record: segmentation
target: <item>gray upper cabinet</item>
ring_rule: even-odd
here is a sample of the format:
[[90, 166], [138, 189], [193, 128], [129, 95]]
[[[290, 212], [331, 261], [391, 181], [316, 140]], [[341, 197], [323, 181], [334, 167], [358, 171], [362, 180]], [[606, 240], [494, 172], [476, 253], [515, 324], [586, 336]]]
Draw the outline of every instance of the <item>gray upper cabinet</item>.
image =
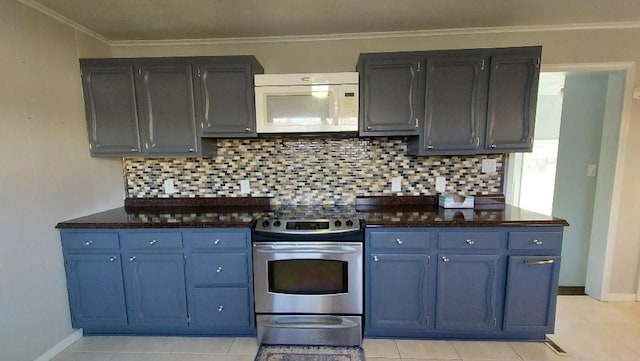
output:
[[252, 57], [222, 57], [205, 59], [195, 64], [196, 111], [197, 121], [202, 130], [202, 136], [209, 137], [257, 137], [256, 127], [254, 93], [254, 74], [263, 72], [262, 66]]
[[488, 63], [488, 58], [476, 52], [466, 54], [445, 52], [428, 56], [426, 64], [426, 87], [424, 124], [421, 136], [421, 151], [425, 153], [434, 152], [441, 154], [463, 150], [468, 151], [477, 151], [481, 146], [481, 141], [485, 137], [482, 133], [486, 100], [485, 91], [487, 75], [485, 68]]
[[489, 84], [486, 141], [486, 148], [500, 152], [523, 151], [531, 151], [533, 137], [540, 65], [540, 48], [527, 48], [525, 49], [499, 49], [491, 58], [491, 72]]
[[216, 150], [215, 137], [240, 137], [255, 136], [255, 116], [253, 74], [264, 70], [253, 56], [195, 57], [108, 59], [81, 59], [86, 115], [92, 156], [145, 156], [149, 157], [178, 156], [185, 157], [214, 155]]
[[85, 107], [89, 139], [90, 151], [93, 156], [132, 155], [139, 155], [141, 150], [135, 94], [134, 73], [133, 66], [129, 64], [93, 65], [81, 60]]
[[421, 75], [421, 70], [423, 63], [419, 57], [410, 55], [406, 56], [390, 56], [386, 54], [367, 54], [361, 56], [358, 65], [358, 70], [360, 74], [360, 90], [361, 98], [359, 112], [359, 135], [366, 136], [418, 135], [419, 121], [422, 115], [422, 105], [423, 83]]
[[195, 119], [195, 115], [191, 65], [189, 62], [176, 62], [160, 59], [138, 66], [138, 79], [137, 83], [139, 112], [141, 116], [141, 132], [144, 148], [149, 155], [195, 155], [199, 152]]
[[371, 54], [361, 54], [359, 62], [361, 98], [360, 109], [360, 135], [373, 136], [390, 136], [401, 135], [410, 136], [408, 143], [408, 154], [416, 155], [480, 154], [531, 151], [534, 128], [541, 46], [512, 48], [456, 50]]

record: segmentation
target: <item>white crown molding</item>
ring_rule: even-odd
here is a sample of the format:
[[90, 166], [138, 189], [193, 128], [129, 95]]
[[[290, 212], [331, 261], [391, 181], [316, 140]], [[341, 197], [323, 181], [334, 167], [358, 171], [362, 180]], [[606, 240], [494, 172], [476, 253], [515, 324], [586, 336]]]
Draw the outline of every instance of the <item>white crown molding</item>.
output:
[[100, 34], [40, 4], [34, 0], [17, 0], [63, 23], [111, 46], [131, 47], [136, 46], [174, 46], [205, 45], [224, 45], [270, 43], [303, 42], [349, 40], [383, 39], [388, 38], [419, 37], [487, 34], [504, 33], [541, 32], [562, 31], [595, 30], [628, 29], [640, 28], [640, 21], [628, 22], [586, 23], [549, 25], [537, 25], [490, 27], [458, 28], [426, 30], [377, 32], [335, 34], [279, 36], [250, 37], [193, 39], [151, 40], [111, 40]]
[[640, 22], [613, 22], [607, 23], [564, 24], [560, 25], [539, 25], [496, 27], [468, 28], [404, 31], [356, 33], [338, 34], [312, 35], [280, 36], [252, 37], [193, 39], [157, 40], [133, 40], [111, 41], [111, 45], [124, 47], [135, 46], [157, 46], [222, 45], [267, 43], [301, 42], [322, 41], [351, 40], [381, 39], [388, 38], [464, 35], [490, 34], [501, 33], [543, 32], [562, 31], [596, 30], [629, 29], [640, 28]]
[[49, 8], [44, 6], [37, 2], [33, 0], [17, 0], [20, 2], [68, 26], [107, 44], [112, 45], [112, 41], [101, 35], [82, 25], [77, 23], [70, 19], [60, 14]]

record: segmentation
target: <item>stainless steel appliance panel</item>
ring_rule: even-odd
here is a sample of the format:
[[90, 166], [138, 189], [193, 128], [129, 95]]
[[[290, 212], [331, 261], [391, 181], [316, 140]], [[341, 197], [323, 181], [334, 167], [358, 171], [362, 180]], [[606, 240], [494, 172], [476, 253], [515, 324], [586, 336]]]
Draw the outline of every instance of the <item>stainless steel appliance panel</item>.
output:
[[[253, 245], [255, 309], [256, 313], [296, 313], [311, 314], [315, 313], [336, 314], [362, 314], [363, 308], [363, 256], [362, 243], [356, 242], [260, 242]], [[315, 293], [303, 292], [279, 292], [270, 286], [269, 262], [290, 261], [291, 260], [310, 260], [337, 261], [346, 265], [345, 279], [347, 284], [344, 291], [338, 292]]]
[[360, 316], [311, 315], [256, 315], [258, 344], [326, 345], [337, 346], [359, 346], [362, 341], [362, 321]]

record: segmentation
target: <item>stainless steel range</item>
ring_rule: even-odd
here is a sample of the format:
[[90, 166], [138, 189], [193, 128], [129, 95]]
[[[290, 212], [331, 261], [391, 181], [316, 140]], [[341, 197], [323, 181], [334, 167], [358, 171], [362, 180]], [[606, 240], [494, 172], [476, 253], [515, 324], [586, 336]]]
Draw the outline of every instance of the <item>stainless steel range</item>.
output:
[[348, 345], [359, 345], [362, 339], [363, 285], [363, 225], [352, 210], [341, 208], [311, 208], [305, 207], [272, 212], [257, 220], [253, 232], [253, 259], [255, 306], [258, 343], [265, 344]]

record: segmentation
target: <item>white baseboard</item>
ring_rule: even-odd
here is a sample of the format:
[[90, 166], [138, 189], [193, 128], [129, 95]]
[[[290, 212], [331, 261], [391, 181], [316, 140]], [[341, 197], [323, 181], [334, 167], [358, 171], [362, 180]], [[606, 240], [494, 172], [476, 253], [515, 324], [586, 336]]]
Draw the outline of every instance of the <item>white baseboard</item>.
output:
[[59, 354], [66, 348], [78, 340], [83, 336], [83, 329], [78, 329], [70, 335], [51, 348], [34, 360], [35, 361], [49, 361]]
[[609, 293], [607, 294], [606, 294], [603, 300], [605, 301], [620, 302], [633, 302], [638, 301], [638, 295], [631, 293]]

